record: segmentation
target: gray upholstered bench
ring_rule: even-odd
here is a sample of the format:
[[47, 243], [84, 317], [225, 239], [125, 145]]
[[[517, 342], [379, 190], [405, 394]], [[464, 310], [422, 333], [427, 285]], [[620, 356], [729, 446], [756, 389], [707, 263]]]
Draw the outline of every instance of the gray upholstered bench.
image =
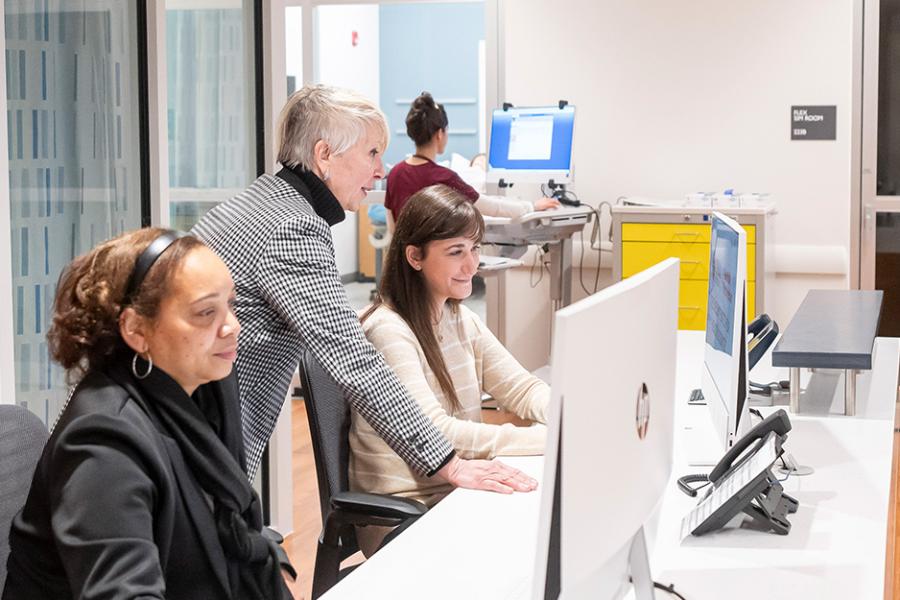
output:
[[773, 366], [790, 368], [790, 406], [793, 413], [799, 413], [800, 383], [800, 368], [844, 369], [845, 415], [854, 415], [856, 411], [856, 375], [859, 370], [871, 370], [874, 343], [879, 323], [883, 291], [831, 290], [813, 290], [808, 293], [774, 349], [772, 356]]

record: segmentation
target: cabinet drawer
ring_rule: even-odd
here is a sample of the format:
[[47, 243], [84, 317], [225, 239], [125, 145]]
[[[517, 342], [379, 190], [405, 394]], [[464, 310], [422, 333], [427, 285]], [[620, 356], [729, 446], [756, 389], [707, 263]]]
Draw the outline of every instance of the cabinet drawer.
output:
[[747, 286], [748, 323], [753, 320], [756, 316], [755, 303], [755, 281], [748, 281]]
[[[629, 241], [683, 242], [682, 243], [704, 242], [709, 243], [711, 236], [709, 224], [651, 223], [622, 223], [622, 242]], [[755, 233], [756, 227], [752, 225], [744, 225], [743, 227], [747, 233], [747, 244], [754, 244], [756, 240]]]
[[743, 229], [747, 232], [748, 255], [750, 254], [750, 250], [749, 245], [756, 243], [756, 226], [752, 225], [742, 225]]
[[[696, 330], [704, 330], [706, 325], [708, 282], [696, 280], [681, 280], [679, 290], [679, 329]], [[755, 305], [755, 282], [747, 282], [747, 313], [748, 323], [756, 316]]]
[[680, 279], [708, 279], [709, 244], [700, 242], [694, 243], [668, 242], [622, 242], [622, 271], [623, 277], [628, 277], [648, 268], [670, 257], [677, 257], [681, 259], [680, 272]]
[[[704, 280], [708, 279], [710, 247], [708, 243], [654, 242], [622, 242], [622, 277], [626, 278], [650, 267], [670, 257], [677, 257], [681, 259], [680, 270], [680, 279], [689, 279]], [[755, 244], [747, 246], [747, 281], [755, 281], [755, 254], [756, 248]]]
[[708, 244], [710, 240], [710, 226], [705, 224], [649, 223], [622, 223], [622, 241], [640, 241], [679, 242], [689, 243], [696, 242], [704, 242]]
[[708, 284], [707, 280], [681, 280], [679, 284], [679, 329], [705, 330], [706, 321]]
[[685, 330], [696, 330], [701, 331], [705, 329], [706, 315], [705, 308], [684, 306], [679, 305], [678, 318], [678, 329]]

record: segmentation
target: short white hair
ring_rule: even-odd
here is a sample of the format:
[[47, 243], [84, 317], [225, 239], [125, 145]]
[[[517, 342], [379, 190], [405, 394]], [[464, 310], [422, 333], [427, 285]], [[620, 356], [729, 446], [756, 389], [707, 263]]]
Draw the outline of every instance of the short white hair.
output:
[[382, 133], [382, 151], [389, 141], [389, 131], [385, 115], [372, 101], [353, 91], [324, 85], [307, 85], [294, 93], [288, 100], [281, 112], [278, 125], [278, 162], [287, 167], [299, 167], [313, 171], [315, 145], [320, 139], [327, 143], [333, 154], [342, 154], [356, 144], [365, 134], [367, 127], [373, 127]]

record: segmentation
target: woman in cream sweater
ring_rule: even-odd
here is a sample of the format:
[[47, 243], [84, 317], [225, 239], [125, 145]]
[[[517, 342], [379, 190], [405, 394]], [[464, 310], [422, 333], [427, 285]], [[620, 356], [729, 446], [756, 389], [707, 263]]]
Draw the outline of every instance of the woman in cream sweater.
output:
[[[413, 195], [401, 214], [388, 253], [377, 299], [360, 317], [366, 336], [384, 357], [430, 419], [447, 438], [461, 457], [489, 459], [499, 455], [536, 455], [544, 452], [546, 410], [550, 395], [549, 387], [524, 369], [474, 313], [460, 303], [472, 293], [472, 278], [477, 270], [484, 226], [482, 216], [464, 196], [444, 185], [434, 185]], [[356, 412], [352, 414], [350, 471], [351, 489], [410, 497], [432, 506], [452, 489], [446, 483], [416, 475]], [[540, 423], [527, 427], [481, 423], [481, 392], [488, 392], [502, 407], [524, 419]], [[361, 531], [361, 538], [372, 537]]]

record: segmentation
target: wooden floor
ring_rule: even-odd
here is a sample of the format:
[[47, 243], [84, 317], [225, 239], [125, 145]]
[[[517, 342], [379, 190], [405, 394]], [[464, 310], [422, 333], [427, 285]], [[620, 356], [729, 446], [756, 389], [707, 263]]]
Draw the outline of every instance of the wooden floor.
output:
[[[290, 587], [296, 599], [309, 599], [317, 539], [321, 528], [321, 522], [314, 463], [305, 407], [301, 400], [294, 400], [292, 408], [293, 430], [293, 456], [292, 463], [294, 482], [294, 533], [287, 538], [284, 545], [298, 573], [298, 580]], [[900, 577], [894, 577], [900, 567], [900, 557], [894, 550], [900, 548], [900, 528], [895, 527], [900, 499], [897, 494], [898, 478], [900, 471], [900, 432], [896, 431], [900, 424], [900, 407], [898, 407], [898, 418], [895, 422], [892, 475], [888, 524], [885, 579], [885, 600], [900, 599]], [[490, 422], [507, 422], [516, 420], [496, 411], [484, 411], [484, 420]]]
[[898, 497], [898, 485], [900, 485], [900, 404], [898, 404], [895, 416], [895, 428], [893, 450], [892, 469], [888, 523], [885, 578], [885, 600], [900, 599], [900, 577], [896, 576], [900, 567], [900, 557], [897, 550], [900, 546], [900, 530], [897, 526], [897, 516], [900, 512], [900, 497]]
[[[298, 573], [297, 581], [290, 587], [296, 599], [310, 599], [311, 587], [317, 540], [321, 529], [321, 520], [314, 460], [305, 406], [302, 400], [292, 400], [292, 430], [293, 452], [292, 462], [294, 497], [294, 533], [286, 538], [284, 546]], [[524, 424], [524, 422], [503, 411], [487, 410], [483, 412], [483, 421], [491, 423], [507, 423]], [[353, 556], [344, 564], [351, 564], [354, 560]]]
[[292, 400], [292, 433], [293, 451], [292, 462], [294, 497], [294, 533], [286, 538], [284, 546], [299, 575], [291, 589], [296, 599], [310, 598], [311, 587], [317, 540], [321, 527], [321, 519], [313, 454], [305, 406], [302, 400]]

